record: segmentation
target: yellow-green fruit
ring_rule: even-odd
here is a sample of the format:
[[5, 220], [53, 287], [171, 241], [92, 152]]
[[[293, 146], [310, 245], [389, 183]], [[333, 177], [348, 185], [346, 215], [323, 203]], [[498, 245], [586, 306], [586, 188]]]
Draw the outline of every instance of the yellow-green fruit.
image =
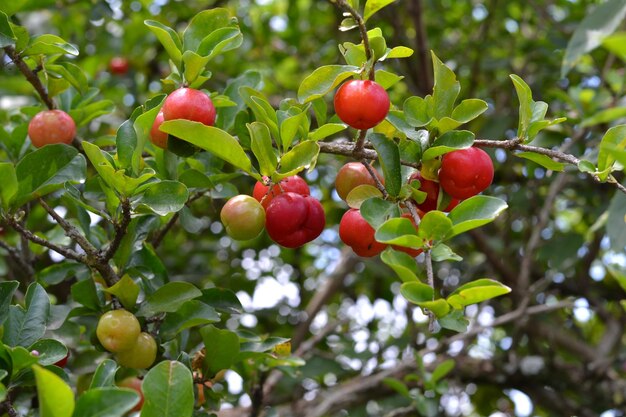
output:
[[223, 207], [220, 214], [221, 220], [228, 234], [235, 240], [249, 240], [259, 236], [265, 225], [265, 210], [261, 204], [253, 197], [246, 195], [237, 195], [229, 200]]
[[104, 348], [113, 353], [127, 350], [134, 346], [141, 330], [139, 322], [133, 314], [125, 310], [120, 309], [110, 311], [101, 316], [97, 326], [96, 333], [98, 339]]
[[120, 365], [131, 368], [140, 369], [146, 369], [152, 365], [156, 358], [157, 347], [156, 342], [150, 334], [143, 332], [137, 337], [135, 345], [128, 350], [117, 353], [117, 361]]

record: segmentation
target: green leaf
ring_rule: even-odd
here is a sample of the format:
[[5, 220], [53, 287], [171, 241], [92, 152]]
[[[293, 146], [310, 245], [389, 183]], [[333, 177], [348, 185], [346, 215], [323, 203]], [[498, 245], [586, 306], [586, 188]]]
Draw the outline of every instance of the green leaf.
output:
[[180, 71], [182, 64], [182, 43], [178, 34], [172, 29], [164, 25], [157, 21], [151, 20], [145, 20], [144, 24], [152, 31], [163, 46], [170, 58], [178, 68]]
[[348, 65], [329, 65], [317, 68], [314, 72], [305, 78], [300, 85], [297, 94], [299, 102], [306, 103], [324, 95], [336, 87], [347, 78], [358, 73], [360, 67]]
[[435, 384], [442, 379], [454, 369], [455, 365], [455, 361], [452, 359], [447, 359], [439, 364], [432, 373], [430, 379], [431, 384]]
[[405, 46], [398, 46], [393, 48], [386, 54], [385, 59], [396, 58], [405, 58], [413, 56], [414, 50]]
[[86, 94], [89, 88], [87, 79], [81, 68], [69, 62], [65, 62], [61, 64], [50, 64], [46, 65], [46, 70], [49, 76], [56, 75], [61, 77], [78, 90], [80, 94]]
[[190, 84], [194, 83], [202, 73], [204, 69], [209, 61], [209, 57], [203, 57], [192, 51], [188, 50], [183, 53], [184, 75], [185, 80]]
[[258, 91], [246, 86], [244, 86], [239, 88], [239, 93], [247, 105], [252, 110], [257, 121], [261, 122], [266, 124], [270, 130], [272, 136], [277, 139], [281, 136], [278, 127], [278, 120], [276, 112], [271, 105], [266, 97]]
[[453, 110], [451, 118], [463, 124], [468, 122], [478, 117], [488, 109], [488, 105], [485, 101], [478, 99], [465, 99]]
[[183, 49], [186, 51], [192, 51], [197, 52], [202, 41], [214, 31], [229, 25], [230, 23], [230, 16], [228, 10], [223, 8], [214, 8], [216, 9], [204, 10], [198, 13], [192, 18], [183, 34]]
[[272, 140], [269, 129], [264, 123], [254, 122], [246, 125], [250, 134], [252, 150], [256, 158], [259, 163], [260, 173], [265, 176], [271, 176], [276, 170], [278, 161], [272, 145]]
[[412, 281], [403, 283], [400, 288], [400, 292], [405, 299], [412, 303], [417, 304], [423, 302], [432, 301], [434, 294], [434, 290], [428, 285], [418, 281]]
[[31, 351], [35, 350], [40, 353], [36, 361], [42, 366], [52, 365], [66, 357], [68, 353], [67, 347], [64, 344], [57, 340], [51, 339], [40, 339], [29, 347], [28, 350]]
[[360, 209], [363, 202], [374, 197], [381, 198], [383, 193], [374, 186], [366, 184], [361, 184], [356, 187], [350, 191], [346, 198], [346, 202], [350, 208]]
[[37, 394], [39, 405], [39, 417], [71, 417], [75, 406], [74, 395], [70, 387], [58, 376], [52, 372], [34, 364], [32, 368], [35, 376], [37, 390]]
[[460, 83], [456, 80], [456, 76], [452, 70], [443, 64], [435, 54], [431, 51], [434, 73], [434, 82], [432, 100], [433, 98], [433, 116], [438, 119], [445, 117], [451, 117], [454, 108], [454, 104], [460, 91]]
[[456, 289], [446, 300], [456, 309], [460, 309], [469, 305], [476, 304], [489, 299], [511, 292], [511, 289], [500, 282], [489, 279], [478, 279], [462, 286]]
[[30, 351], [25, 348], [21, 346], [16, 346], [18, 347], [9, 348], [8, 351], [10, 355], [12, 366], [12, 373], [11, 377], [14, 378], [23, 370], [37, 363], [37, 357], [33, 355]]
[[221, 370], [230, 368], [240, 351], [240, 344], [238, 336], [234, 333], [228, 330], [219, 329], [211, 325], [207, 325], [199, 330], [206, 349], [204, 363], [205, 375], [212, 376]]
[[447, 261], [445, 260], [452, 261], [461, 261], [463, 258], [458, 255], [451, 250], [448, 246], [442, 243], [438, 243], [432, 248], [431, 252], [432, 260], [436, 262]]
[[422, 157], [422, 161], [426, 161], [434, 159], [439, 156], [460, 149], [466, 149], [472, 146], [475, 137], [472, 132], [463, 130], [460, 131], [452, 130], [437, 138], [431, 147], [424, 152]]
[[422, 248], [426, 242], [418, 234], [412, 222], [406, 218], [393, 218], [388, 220], [376, 229], [375, 238], [378, 242], [398, 245], [411, 248]]
[[399, 195], [402, 185], [402, 178], [399, 149], [396, 143], [392, 140], [381, 134], [371, 134], [369, 138], [378, 154], [380, 163], [382, 168], [385, 180], [385, 188], [390, 195], [396, 197]]
[[9, 46], [15, 45], [17, 39], [11, 27], [10, 23], [6, 14], [0, 11], [0, 48], [3, 48]]
[[202, 292], [193, 285], [186, 282], [170, 282], [159, 288], [152, 294], [145, 299], [136, 315], [146, 317], [163, 312], [176, 312], [185, 302], [201, 296]]
[[405, 77], [380, 69], [376, 71], [375, 80], [382, 87], [386, 90], [393, 86], [402, 80]]
[[422, 218], [420, 224], [419, 223], [418, 235], [426, 241], [435, 241], [444, 239], [452, 230], [452, 222], [443, 212], [437, 211], [430, 211]]
[[85, 280], [78, 281], [71, 286], [71, 291], [72, 297], [76, 302], [93, 311], [99, 311], [103, 306], [103, 300], [99, 296], [93, 279], [83, 279]]
[[214, 308], [198, 300], [192, 300], [185, 302], [175, 313], [168, 313], [160, 328], [160, 335], [166, 339], [175, 335], [184, 330], [191, 327], [213, 323], [219, 321], [220, 317]]
[[136, 203], [145, 206], [155, 213], [161, 216], [180, 211], [185, 205], [189, 197], [189, 193], [187, 187], [183, 184], [177, 181], [162, 181], [150, 184]]
[[581, 159], [578, 164], [577, 168], [578, 168], [580, 172], [592, 174], [596, 173], [597, 170], [595, 165], [591, 162], [583, 159]]
[[0, 183], [3, 185], [0, 188], [0, 201], [4, 210], [8, 210], [14, 197], [18, 191], [18, 181], [15, 168], [12, 164], [7, 162], [2, 162], [4, 163], [0, 163]]
[[580, 125], [582, 127], [588, 127], [611, 122], [615, 120], [620, 119], [626, 117], [626, 107], [613, 107], [598, 112], [593, 114], [593, 116], [584, 119]]
[[9, 311], [9, 307], [11, 303], [12, 297], [19, 285], [19, 281], [7, 281], [5, 282], [0, 282], [0, 326], [4, 323], [7, 317]]
[[400, 211], [397, 205], [389, 201], [384, 200], [380, 198], [372, 198], [363, 202], [360, 208], [361, 214], [374, 229], [378, 229], [381, 225], [391, 218], [395, 218], [400, 216]]
[[508, 206], [502, 199], [489, 196], [478, 195], [463, 201], [449, 213], [448, 217], [452, 222], [453, 226], [452, 231], [448, 238], [455, 236], [467, 231], [484, 225], [491, 222], [503, 212]]
[[202, 290], [202, 295], [199, 300], [220, 311], [230, 314], [243, 314], [243, 308], [235, 293], [231, 290], [222, 288], [210, 288], [208, 289]]
[[132, 389], [112, 387], [102, 387], [87, 390], [78, 398], [74, 412], [73, 417], [122, 417], [136, 405], [140, 399], [138, 393]]
[[619, 125], [609, 129], [603, 137], [600, 144], [600, 148], [598, 158], [598, 169], [601, 173], [597, 176], [603, 181], [609, 176], [609, 171], [613, 166], [615, 162], [615, 157], [611, 154], [617, 150], [622, 150], [626, 149], [626, 125]]
[[450, 304], [443, 299], [436, 299], [438, 300], [425, 301], [417, 303], [416, 304], [421, 307], [429, 310], [438, 318], [442, 317], [446, 315], [450, 312]]
[[623, 253], [626, 242], [626, 196], [624, 193], [616, 192], [611, 201], [608, 208], [608, 216], [606, 224], [606, 228], [607, 234], [610, 240], [611, 246], [616, 253]]
[[408, 398], [411, 398], [411, 395], [409, 389], [405, 383], [395, 378], [383, 378], [382, 382], [401, 395]]
[[130, 310], [134, 309], [140, 291], [139, 287], [128, 274], [124, 274], [120, 280], [112, 286], [108, 288], [104, 289], [104, 291], [117, 297], [118, 299], [125, 308]]
[[363, 19], [365, 23], [370, 17], [381, 9], [390, 4], [396, 0], [367, 0], [365, 4], [364, 11]]
[[[198, 49], [198, 53], [203, 56], [206, 56], [211, 59], [220, 53], [238, 48], [243, 42], [243, 37], [238, 26], [236, 24], [232, 23], [232, 26], [218, 29], [213, 32], [208, 36], [204, 38]], [[234, 18], [230, 22], [237, 22]]]
[[394, 271], [403, 282], [407, 282], [418, 281], [418, 272], [417, 265], [414, 258], [403, 252], [401, 252], [388, 248], [382, 252], [380, 258], [384, 263], [394, 270]]
[[196, 122], [185, 120], [165, 121], [161, 126], [161, 130], [169, 134], [177, 137], [214, 154], [218, 157], [250, 174], [257, 179], [261, 177], [255, 172], [249, 159], [242, 147], [235, 138], [223, 130]]
[[22, 346], [26, 347], [31, 345], [43, 336], [45, 332], [50, 310], [50, 301], [48, 295], [41, 285], [34, 283], [28, 286], [25, 298], [25, 308], [18, 305], [10, 305], [8, 317], [4, 325], [4, 331], [3, 342], [10, 346]]
[[28, 154], [16, 165], [15, 172], [18, 182], [18, 190], [13, 201], [12, 207], [19, 207], [27, 202], [55, 191], [62, 188], [66, 181], [79, 182], [85, 178], [86, 164], [85, 158], [74, 148], [63, 144], [55, 144], [42, 147], [33, 152]]
[[469, 324], [468, 320], [464, 316], [462, 310], [453, 310], [451, 313], [445, 316], [437, 319], [441, 327], [461, 333], [466, 332]]
[[535, 103], [532, 98], [532, 92], [529, 86], [517, 75], [509, 75], [515, 87], [520, 104], [519, 111], [519, 120], [517, 136], [522, 139], [526, 138], [529, 126], [531, 122], [534, 103]]
[[555, 161], [551, 158], [546, 155], [540, 154], [533, 152], [519, 152], [514, 154], [515, 156], [526, 159], [530, 160], [550, 170], [555, 171], [563, 171], [566, 164]]
[[295, 146], [288, 152], [281, 157], [278, 172], [271, 177], [275, 181], [294, 175], [307, 167], [312, 168], [310, 167], [314, 166], [320, 151], [319, 144], [314, 141], [304, 141]]
[[568, 73], [582, 56], [601, 45], [603, 40], [617, 29], [624, 19], [626, 15], [626, 3], [622, 0], [609, 0], [597, 6], [582, 20], [568, 43], [563, 60], [561, 68], [561, 78], [565, 77]]
[[307, 118], [307, 111], [305, 110], [297, 114], [287, 118], [281, 123], [280, 128], [280, 136], [283, 150], [286, 150], [290, 148], [295, 138], [298, 131]]
[[118, 128], [116, 136], [116, 146], [118, 159], [118, 163], [121, 168], [127, 168], [131, 167], [133, 158], [134, 151], [137, 146], [138, 142], [137, 134], [134, 128], [134, 124], [132, 120], [127, 120]]
[[413, 127], [423, 127], [430, 123], [433, 118], [428, 107], [426, 100], [418, 96], [412, 96], [405, 100], [403, 107], [404, 115], [408, 124]]
[[186, 366], [179, 362], [175, 361], [163, 361], [151, 369], [146, 375], [142, 384], [142, 389], [144, 397], [144, 404], [141, 411], [141, 417], [191, 417], [193, 413], [194, 400], [193, 387], [193, 380], [191, 372]]
[[287, 338], [275, 337], [269, 337], [261, 341], [254, 341], [242, 343], [240, 347], [240, 352], [258, 352], [256, 353], [264, 352], [273, 351], [276, 346], [283, 345], [291, 340]]
[[625, 49], [626, 41], [626, 32], [618, 32], [604, 39], [602, 43], [602, 46], [612, 53], [618, 56], [622, 61], [626, 62], [626, 47]]
[[346, 129], [347, 125], [343, 124], [333, 123], [329, 123], [321, 126], [317, 129], [309, 133], [309, 140], [318, 141], [326, 138], [337, 133], [342, 131]]
[[109, 387], [114, 386], [115, 382], [115, 375], [119, 367], [116, 362], [110, 359], [105, 359], [98, 365], [92, 378], [90, 384], [89, 389], [104, 387]]
[[42, 54], [46, 55], [67, 54], [75, 56], [79, 55], [78, 49], [65, 41], [65, 40], [58, 36], [50, 34], [44, 34], [31, 39], [30, 44], [21, 54], [22, 57]]

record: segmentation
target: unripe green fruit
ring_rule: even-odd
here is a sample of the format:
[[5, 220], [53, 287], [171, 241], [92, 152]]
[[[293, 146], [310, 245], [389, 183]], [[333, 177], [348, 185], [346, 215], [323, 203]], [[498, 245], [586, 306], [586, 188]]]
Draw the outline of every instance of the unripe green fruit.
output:
[[253, 197], [246, 195], [239, 195], [232, 198], [225, 204], [220, 213], [221, 220], [228, 234], [235, 240], [249, 240], [258, 236], [262, 231], [264, 227], [266, 218], [263, 206]]
[[117, 353], [117, 361], [120, 365], [131, 368], [140, 369], [146, 369], [152, 365], [156, 358], [157, 347], [156, 342], [150, 334], [143, 332], [138, 335], [135, 341], [135, 344], [130, 349]]
[[125, 310], [111, 310], [100, 317], [97, 327], [96, 334], [98, 339], [104, 348], [111, 352], [119, 352], [130, 349], [135, 345], [141, 329], [139, 322], [133, 314]]

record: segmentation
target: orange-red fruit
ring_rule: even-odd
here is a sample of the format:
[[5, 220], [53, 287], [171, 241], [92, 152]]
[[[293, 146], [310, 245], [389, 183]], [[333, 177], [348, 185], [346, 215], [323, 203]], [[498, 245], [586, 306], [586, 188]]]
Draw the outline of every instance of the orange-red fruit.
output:
[[261, 202], [262, 206], [267, 209], [273, 198], [283, 193], [290, 192], [302, 195], [310, 195], [310, 190], [305, 180], [295, 174], [282, 180], [277, 184], [273, 184], [270, 192], [270, 187], [265, 185], [261, 182], [257, 182], [253, 190], [253, 196], [257, 201]]
[[144, 398], [142, 388], [142, 382], [139, 378], [132, 376], [134, 377], [128, 377], [116, 384], [120, 387], [129, 388], [135, 390], [139, 395], [139, 401], [132, 410], [137, 412], [141, 410], [144, 402]]
[[168, 134], [159, 130], [160, 125], [163, 123], [164, 119], [163, 113], [161, 110], [157, 115], [150, 131], [150, 138], [153, 144], [163, 149], [167, 149]]
[[28, 128], [28, 134], [33, 145], [38, 148], [48, 144], [52, 144], [63, 143], [67, 144], [71, 143], [76, 133], [76, 126], [74, 120], [65, 112], [61, 110], [47, 110], [36, 114], [30, 122]]
[[270, 237], [277, 243], [285, 247], [294, 248], [301, 246], [319, 236], [323, 230], [325, 225], [325, 215], [322, 207], [319, 201], [308, 195], [303, 195], [292, 192], [286, 192], [273, 198], [266, 211], [266, 229]]
[[487, 153], [480, 148], [470, 147], [471, 148], [454, 151], [443, 155], [439, 178], [441, 186], [451, 197], [463, 200], [478, 194], [489, 187], [493, 179], [494, 173], [494, 168], [491, 159]]
[[[375, 186], [377, 185], [365, 166], [359, 162], [349, 162], [342, 167], [337, 174], [335, 182], [335, 187], [340, 198], [345, 201], [349, 193], [355, 188], [360, 185], [370, 185]], [[380, 181], [384, 184], [384, 180], [376, 170], [374, 170]]]
[[[424, 251], [421, 249], [415, 249], [396, 245], [392, 245], [393, 249], [406, 253], [411, 256], [416, 257]], [[418, 225], [416, 225], [415, 221], [410, 213], [403, 213], [402, 216], [403, 218], [407, 218], [411, 221], [417, 232], [418, 228]], [[418, 210], [418, 214], [420, 218], [423, 217], [424, 213]]]
[[[440, 190], [440, 186], [437, 182], [425, 179], [421, 175], [419, 171], [411, 175], [409, 181], [414, 180], [420, 180], [420, 190], [427, 193], [426, 199], [421, 203], [416, 206], [425, 213], [437, 209], [437, 204]], [[460, 201], [456, 198], [452, 198], [447, 207], [441, 211], [448, 212], [458, 205]]]
[[127, 59], [123, 57], [113, 57], [109, 63], [109, 69], [111, 73], [118, 75], [123, 75], [127, 73], [129, 68], [129, 63]]
[[387, 93], [382, 86], [375, 82], [370, 80], [350, 80], [342, 85], [337, 91], [334, 98], [334, 105], [337, 116], [344, 122], [353, 128], [362, 130], [371, 128], [377, 125], [384, 120], [389, 111], [390, 101]]
[[342, 217], [339, 227], [339, 235], [342, 241], [347, 245], [351, 247], [356, 254], [362, 257], [372, 257], [378, 255], [388, 246], [375, 240], [375, 231], [363, 217], [358, 209], [349, 209]]
[[209, 126], [214, 125], [216, 114], [216, 110], [209, 96], [202, 91], [190, 88], [179, 88], [171, 93], [165, 100], [161, 110], [165, 121], [179, 119], [184, 119], [199, 122]]

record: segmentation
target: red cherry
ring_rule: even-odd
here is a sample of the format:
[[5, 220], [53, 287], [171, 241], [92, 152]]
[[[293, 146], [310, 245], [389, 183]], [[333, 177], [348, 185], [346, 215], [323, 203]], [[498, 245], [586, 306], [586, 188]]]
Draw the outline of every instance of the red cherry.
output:
[[168, 134], [159, 130], [160, 125], [163, 123], [164, 119], [163, 113], [161, 110], [157, 115], [150, 131], [150, 138], [153, 144], [163, 149], [167, 149]]
[[[365, 166], [359, 162], [349, 162], [342, 167], [337, 174], [335, 182], [335, 187], [340, 198], [345, 201], [349, 193], [355, 188], [360, 185], [369, 185], [376, 186], [376, 183]], [[384, 184], [384, 180], [378, 172], [379, 171], [374, 170], [381, 183]]]
[[322, 207], [319, 201], [308, 195], [303, 195], [290, 192], [286, 192], [273, 198], [271, 204], [267, 207], [266, 214], [266, 227], [268, 234], [276, 243], [289, 248], [295, 248], [303, 245], [319, 236], [323, 230], [325, 225], [325, 215]]
[[268, 191], [270, 187], [265, 185], [261, 182], [257, 182], [253, 190], [253, 196], [257, 201], [261, 202], [262, 206], [267, 209], [273, 198], [285, 192], [291, 192], [302, 195], [310, 195], [310, 190], [305, 180], [298, 176], [294, 175], [286, 178], [271, 186], [271, 191]]
[[123, 75], [127, 73], [129, 68], [129, 63], [127, 59], [123, 57], [113, 57], [109, 63], [109, 69], [111, 73], [118, 75]]
[[443, 155], [439, 178], [441, 186], [451, 197], [459, 199], [466, 199], [475, 195], [488, 188], [493, 179], [494, 173], [494, 168], [491, 159], [487, 153], [480, 148], [470, 147], [471, 148], [454, 151]]
[[356, 254], [362, 257], [372, 257], [378, 255], [388, 246], [375, 240], [375, 231], [363, 217], [358, 209], [349, 209], [342, 217], [339, 227], [339, 235], [342, 241], [347, 245], [351, 247]]
[[337, 91], [334, 98], [334, 107], [338, 117], [344, 122], [353, 128], [362, 130], [371, 128], [377, 125], [384, 120], [389, 111], [390, 101], [387, 93], [382, 86], [375, 82], [370, 80], [350, 80], [342, 85]]
[[38, 148], [48, 144], [56, 144], [60, 143], [69, 144], [71, 143], [76, 134], [76, 126], [74, 121], [69, 114], [61, 110], [47, 110], [39, 113], [34, 116], [29, 123], [28, 130], [28, 134], [33, 145]]
[[216, 111], [209, 96], [203, 92], [199, 90], [188, 88], [179, 88], [170, 94], [165, 100], [161, 110], [165, 121], [179, 119], [184, 119], [199, 122], [209, 126], [214, 124], [216, 115]]

